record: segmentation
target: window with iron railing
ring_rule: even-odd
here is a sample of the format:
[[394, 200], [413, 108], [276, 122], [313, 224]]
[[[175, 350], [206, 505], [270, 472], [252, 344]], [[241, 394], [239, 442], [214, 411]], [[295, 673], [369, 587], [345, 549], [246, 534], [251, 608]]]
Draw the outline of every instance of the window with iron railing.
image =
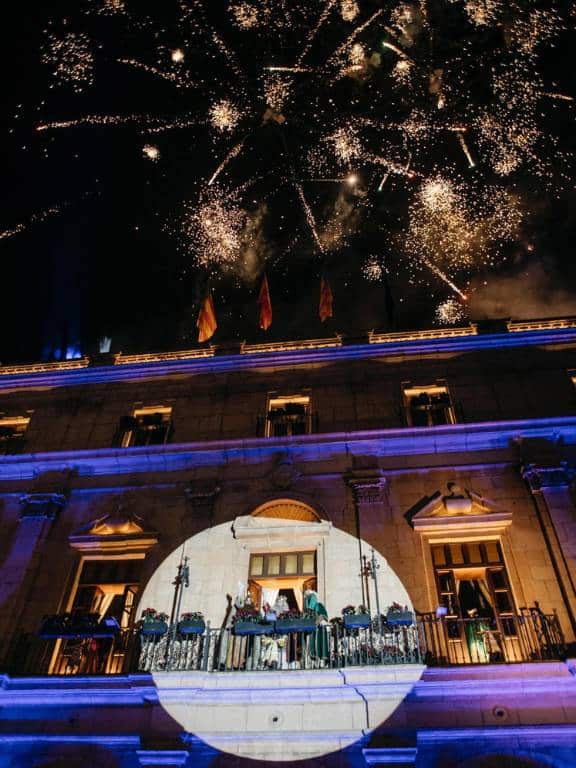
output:
[[172, 432], [172, 408], [168, 406], [148, 406], [135, 409], [131, 416], [124, 417], [120, 423], [116, 443], [121, 447], [132, 447], [164, 444], [169, 442]]
[[8, 455], [22, 453], [25, 445], [25, 436], [30, 420], [30, 416], [0, 416], [0, 455]]
[[436, 384], [427, 386], [419, 386], [403, 385], [403, 398], [406, 422], [409, 426], [424, 427], [451, 424], [456, 423], [455, 410], [447, 386], [442, 384]]
[[310, 396], [305, 394], [293, 394], [295, 395], [275, 396], [269, 397], [267, 411], [263, 428], [259, 427], [259, 432], [267, 437], [279, 437], [304, 435], [312, 432], [312, 418]]
[[500, 546], [497, 541], [474, 542], [459, 542], [432, 545], [432, 557], [435, 568], [439, 605], [444, 609], [449, 629], [458, 635], [460, 628], [456, 622], [451, 623], [449, 619], [489, 619], [497, 621], [503, 634], [511, 636], [517, 634], [514, 620], [515, 606]]

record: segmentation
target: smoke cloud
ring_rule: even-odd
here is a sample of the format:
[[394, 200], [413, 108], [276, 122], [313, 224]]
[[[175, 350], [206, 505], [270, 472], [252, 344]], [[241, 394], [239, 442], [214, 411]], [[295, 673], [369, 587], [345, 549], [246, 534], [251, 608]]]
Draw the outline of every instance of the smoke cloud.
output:
[[519, 275], [490, 278], [487, 285], [473, 286], [468, 305], [468, 309], [472, 320], [510, 317], [514, 319], [530, 319], [576, 315], [576, 295], [556, 284], [554, 273], [545, 270], [543, 264], [532, 264]]

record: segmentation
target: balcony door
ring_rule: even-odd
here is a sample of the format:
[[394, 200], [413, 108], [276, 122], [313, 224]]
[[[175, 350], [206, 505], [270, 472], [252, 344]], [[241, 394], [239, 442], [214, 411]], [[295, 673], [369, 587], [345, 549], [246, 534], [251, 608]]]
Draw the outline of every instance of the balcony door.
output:
[[487, 663], [505, 656], [514, 659], [517, 653], [518, 629], [514, 602], [500, 546], [497, 541], [433, 544], [432, 549], [439, 603], [445, 612], [445, 625], [451, 658], [457, 662]]
[[52, 665], [52, 672], [62, 674], [97, 673], [121, 671], [125, 654], [124, 643], [134, 620], [133, 611], [139, 589], [140, 572], [142, 563], [142, 559], [120, 559], [105, 558], [82, 561], [78, 582], [71, 600], [70, 614], [97, 614], [99, 620], [106, 618], [115, 618], [122, 631], [114, 642], [87, 638], [64, 640], [58, 643]]
[[259, 610], [266, 606], [283, 605], [292, 610], [303, 610], [305, 589], [316, 589], [316, 551], [301, 551], [299, 552], [276, 552], [254, 553], [250, 555], [248, 586], [253, 603]]

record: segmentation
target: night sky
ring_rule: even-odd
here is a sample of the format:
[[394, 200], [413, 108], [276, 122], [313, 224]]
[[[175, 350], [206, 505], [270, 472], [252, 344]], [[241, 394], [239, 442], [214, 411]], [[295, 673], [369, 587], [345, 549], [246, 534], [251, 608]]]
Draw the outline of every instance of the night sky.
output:
[[[12, 23], [2, 25], [3, 90], [1, 132], [3, 202], [0, 229], [8, 229], [57, 204], [61, 213], [29, 224], [23, 232], [0, 240], [4, 280], [0, 353], [1, 363], [52, 358], [67, 347], [94, 352], [99, 338], [111, 335], [113, 351], [131, 352], [185, 348], [196, 345], [196, 316], [209, 276], [173, 232], [183, 201], [195, 199], [223, 153], [202, 130], [170, 131], [160, 136], [144, 137], [138, 126], [85, 126], [67, 130], [38, 132], [35, 126], [45, 121], [73, 119], [86, 114], [123, 115], [133, 113], [169, 116], [209, 109], [202, 89], [178, 90], [172, 84], [119, 64], [110, 56], [97, 57], [94, 84], [80, 92], [53, 79], [41, 56], [48, 26], [56, 34], [69, 29], [86, 32], [104, 50], [144, 59], [156, 40], [153, 31], [136, 29], [126, 35], [124, 18], [78, 13], [78, 7], [94, 8], [100, 0], [83, 4], [74, 1], [11, 4]], [[396, 251], [395, 239], [378, 227], [359, 227], [345, 243], [321, 257], [317, 252], [292, 189], [273, 190], [276, 178], [290, 176], [289, 163], [299, 164], [297, 134], [306, 123], [304, 117], [285, 126], [272, 121], [252, 134], [232, 173], [238, 181], [261, 167], [273, 172], [253, 192], [283, 224], [267, 224], [265, 257], [274, 315], [273, 325], [266, 333], [258, 329], [257, 295], [263, 260], [248, 277], [232, 270], [210, 277], [219, 326], [214, 343], [243, 338], [254, 342], [328, 336], [338, 331], [357, 335], [367, 330], [433, 327], [435, 306], [453, 294], [439, 280], [414, 285], [410, 268]], [[543, 185], [523, 180], [531, 214], [516, 242], [506, 245], [496, 267], [480, 268], [472, 276], [468, 318], [512, 316], [516, 318], [576, 314], [574, 185], [568, 181], [555, 196]], [[375, 220], [398, 220], [406, 198], [396, 181], [376, 200], [374, 177], [360, 165], [359, 187], [343, 193], [340, 186], [321, 198], [314, 186], [305, 188], [318, 216], [342, 194], [350, 207], [368, 200]], [[226, 78], [227, 61], [202, 60], [201, 46], [182, 39], [181, 28], [174, 23], [176, 3], [138, 1], [138, 14], [154, 16], [163, 46], [184, 47], [196, 73], [208, 79]], [[541, 54], [541, 72], [553, 90], [576, 96], [572, 50], [576, 36], [568, 29]], [[560, 137], [561, 146], [574, 152], [574, 106], [566, 102], [543, 105], [543, 128]], [[226, 32], [250, 83], [254, 78], [251, 46], [239, 45], [222, 2], [207, 3], [211, 23]], [[320, 272], [329, 276], [334, 295], [334, 317], [322, 324], [317, 317]], [[387, 275], [380, 281], [366, 281], [361, 269], [367, 255], [385, 250]], [[339, 103], [367, 94], [374, 84], [352, 81], [338, 86]], [[286, 35], [275, 64], [301, 40], [302, 28]], [[148, 140], [161, 147], [158, 163], [144, 158], [141, 148]], [[338, 26], [325, 32], [322, 43], [339, 45]], [[374, 48], [383, 31], [378, 27], [364, 42]], [[373, 0], [365, 3], [370, 11], [386, 4]], [[573, 169], [563, 164], [565, 175], [573, 178]], [[459, 150], [448, 147], [449, 160]]]

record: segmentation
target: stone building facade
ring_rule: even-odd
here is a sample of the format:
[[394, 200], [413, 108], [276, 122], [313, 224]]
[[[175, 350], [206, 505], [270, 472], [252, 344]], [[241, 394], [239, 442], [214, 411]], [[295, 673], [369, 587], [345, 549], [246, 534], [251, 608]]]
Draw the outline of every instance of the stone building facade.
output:
[[[0, 768], [27, 766], [243, 766], [298, 761], [311, 766], [576, 766], [576, 664], [571, 661], [576, 637], [576, 511], [574, 495], [576, 456], [576, 321], [564, 320], [323, 340], [135, 356], [117, 355], [52, 364], [0, 368]], [[340, 622], [322, 625], [328, 651], [310, 651], [320, 634], [239, 640], [231, 629], [234, 612], [248, 595], [259, 610], [282, 594], [296, 611], [312, 589], [332, 619], [347, 605], [367, 606], [373, 621], [367, 629], [346, 630]], [[146, 607], [165, 612], [173, 623], [165, 636], [151, 637], [148, 657], [137, 628]], [[206, 633], [184, 640], [174, 627], [183, 612], [203, 612]], [[386, 617], [395, 604], [415, 622], [395, 627]], [[89, 613], [99, 625], [87, 624], [71, 626]]]

